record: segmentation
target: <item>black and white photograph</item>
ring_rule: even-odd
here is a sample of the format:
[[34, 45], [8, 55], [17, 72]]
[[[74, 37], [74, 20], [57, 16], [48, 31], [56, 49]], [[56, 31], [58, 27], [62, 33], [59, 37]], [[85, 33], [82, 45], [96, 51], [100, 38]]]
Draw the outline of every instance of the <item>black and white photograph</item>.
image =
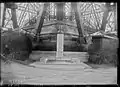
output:
[[13, 85], [17, 84], [24, 85], [81, 85], [89, 85], [87, 87], [93, 87], [91, 85], [109, 85], [107, 84], [117, 85], [118, 73], [117, 75], [118, 67], [118, 50], [119, 46], [117, 20], [117, 2], [83, 2], [78, 2], [20, 2], [12, 2], [0, 3], [0, 19], [1, 41], [1, 51], [0, 55], [1, 73], [1, 78], [0, 85]]

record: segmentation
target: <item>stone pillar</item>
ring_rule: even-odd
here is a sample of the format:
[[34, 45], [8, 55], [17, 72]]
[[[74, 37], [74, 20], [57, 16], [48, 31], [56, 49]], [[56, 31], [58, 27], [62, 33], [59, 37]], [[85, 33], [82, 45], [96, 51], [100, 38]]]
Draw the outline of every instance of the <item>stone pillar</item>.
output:
[[57, 34], [57, 47], [56, 58], [62, 58], [63, 57], [64, 45], [64, 34]]

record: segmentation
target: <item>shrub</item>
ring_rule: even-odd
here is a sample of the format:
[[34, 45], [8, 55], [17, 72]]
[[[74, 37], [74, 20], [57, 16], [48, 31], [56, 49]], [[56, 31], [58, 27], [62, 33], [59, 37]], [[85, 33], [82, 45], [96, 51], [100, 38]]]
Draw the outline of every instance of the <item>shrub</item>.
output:
[[[117, 61], [117, 55], [118, 41], [117, 40], [107, 39], [104, 39], [102, 43], [102, 47], [100, 49], [96, 51], [94, 44], [93, 44], [88, 47], [88, 51], [89, 57], [88, 62], [96, 64], [112, 64], [116, 66], [118, 64]], [[108, 42], [106, 41], [108, 40]], [[109, 44], [107, 43], [109, 42]]]

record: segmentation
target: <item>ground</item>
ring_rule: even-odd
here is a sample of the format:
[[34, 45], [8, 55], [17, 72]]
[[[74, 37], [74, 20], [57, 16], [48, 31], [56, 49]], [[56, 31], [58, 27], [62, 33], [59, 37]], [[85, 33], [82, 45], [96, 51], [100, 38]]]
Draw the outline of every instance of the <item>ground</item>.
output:
[[42, 64], [39, 62], [32, 63], [29, 65], [33, 66], [37, 66], [35, 67], [29, 67], [25, 65], [20, 64], [13, 62], [9, 65], [6, 65], [2, 62], [1, 61], [2, 69], [1, 67], [2, 74], [1, 76], [4, 81], [4, 83], [8, 83], [13, 82], [11, 83], [26, 84], [48, 84], [46, 85], [53, 84], [117, 84], [117, 68], [115, 67], [110, 66], [106, 65], [98, 65], [90, 64], [86, 65], [86, 64], [82, 62], [79, 64], [72, 64], [66, 63], [62, 64], [58, 63], [50, 64]]
[[30, 67], [26, 67], [26, 66], [14, 63], [10, 65], [12, 66], [6, 66], [5, 70], [4, 71], [1, 76], [5, 80], [4, 83], [13, 82], [11, 83], [28, 84], [60, 84], [117, 84], [117, 68], [113, 67], [104, 66], [106, 67], [104, 68], [103, 66], [99, 68], [94, 69], [92, 68], [85, 68], [81, 65], [76, 64], [71, 65], [61, 64], [46, 65], [42, 64], [39, 66], [38, 64], [37, 68]]

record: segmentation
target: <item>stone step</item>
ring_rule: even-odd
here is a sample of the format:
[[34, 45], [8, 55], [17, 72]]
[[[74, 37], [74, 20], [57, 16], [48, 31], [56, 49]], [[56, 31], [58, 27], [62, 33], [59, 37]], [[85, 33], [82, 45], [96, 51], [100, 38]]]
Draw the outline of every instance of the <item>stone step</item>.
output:
[[[51, 60], [54, 59], [54, 60], [57, 59], [56, 56], [56, 52], [54, 51], [50, 52], [52, 51], [35, 51], [37, 52], [33, 52], [30, 56], [30, 59], [40, 61], [41, 58], [43, 62], [43, 59], [45, 61], [47, 59]], [[66, 59], [71, 60], [69, 59], [75, 60], [79, 60], [83, 62], [86, 62], [88, 58], [88, 56], [87, 52], [64, 52], [64, 54], [62, 58], [64, 60], [68, 60]]]

